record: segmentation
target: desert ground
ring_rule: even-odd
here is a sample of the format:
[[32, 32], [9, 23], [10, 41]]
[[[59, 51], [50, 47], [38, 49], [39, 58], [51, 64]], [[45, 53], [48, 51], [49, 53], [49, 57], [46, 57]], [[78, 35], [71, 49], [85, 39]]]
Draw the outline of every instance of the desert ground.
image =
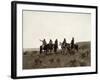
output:
[[68, 67], [80, 67], [87, 66], [91, 66], [91, 52], [90, 48], [91, 46], [90, 41], [86, 41], [88, 42], [79, 42], [77, 43], [79, 47], [79, 50], [78, 51], [74, 50], [72, 50], [69, 52], [63, 53], [61, 49], [57, 50], [57, 51], [56, 53], [52, 52], [48, 52], [46, 55], [45, 53], [39, 54], [41, 53], [37, 50], [31, 50], [23, 51], [23, 69], [34, 69], [49, 68], [53, 68]]

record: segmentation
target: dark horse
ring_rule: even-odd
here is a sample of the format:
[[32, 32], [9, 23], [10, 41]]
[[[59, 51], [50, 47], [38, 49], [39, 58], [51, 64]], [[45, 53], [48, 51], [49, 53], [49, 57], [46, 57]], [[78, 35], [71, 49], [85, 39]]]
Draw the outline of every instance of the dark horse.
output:
[[70, 45], [71, 44], [67, 43], [64, 44], [60, 42], [61, 50], [62, 48], [62, 53], [66, 53], [66, 50], [70, 51], [71, 49]]
[[58, 47], [58, 40], [56, 38], [54, 45], [54, 51], [56, 54]]
[[58, 44], [54, 43], [56, 44], [51, 44], [41, 45], [40, 48], [40, 53], [44, 53], [42, 52], [45, 51], [43, 52], [47, 54], [47, 52], [52, 52], [54, 49], [54, 52], [57, 52]]
[[45, 45], [41, 45], [40, 48], [40, 53], [42, 53], [44, 51], [46, 53], [50, 51], [51, 53], [53, 49], [53, 46], [55, 45], [51, 44], [47, 44]]
[[78, 52], [78, 46], [79, 48], [78, 44], [74, 44], [72, 48], [70, 49], [74, 49], [73, 48], [77, 50]]

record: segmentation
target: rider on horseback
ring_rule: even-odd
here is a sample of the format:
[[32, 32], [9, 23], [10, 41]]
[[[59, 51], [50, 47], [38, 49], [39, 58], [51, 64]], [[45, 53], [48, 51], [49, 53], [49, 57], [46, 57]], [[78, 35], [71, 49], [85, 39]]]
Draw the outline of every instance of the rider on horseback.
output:
[[58, 49], [58, 39], [56, 39], [55, 41], [55, 45], [57, 46]]
[[71, 44], [71, 49], [75, 48], [74, 47], [74, 37], [72, 37]]
[[49, 43], [50, 45], [53, 44], [53, 41], [50, 39]]
[[53, 49], [53, 42], [50, 38], [49, 45], [50, 53]]
[[58, 39], [56, 39], [54, 45], [54, 52], [57, 52], [58, 46]]
[[64, 37], [64, 40], [62, 44], [64, 48], [66, 45], [66, 39]]
[[42, 43], [43, 48], [47, 43], [45, 39], [44, 40], [40, 40]]

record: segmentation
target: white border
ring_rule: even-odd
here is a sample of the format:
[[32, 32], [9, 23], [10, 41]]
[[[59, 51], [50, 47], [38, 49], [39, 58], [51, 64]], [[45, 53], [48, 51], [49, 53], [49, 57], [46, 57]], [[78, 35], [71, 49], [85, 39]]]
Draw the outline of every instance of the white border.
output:
[[[87, 8], [82, 8], [66, 7], [51, 6], [39, 5], [31, 5], [21, 4], [17, 4], [17, 76], [29, 76], [44, 75], [56, 74], [60, 74], [67, 73], [65, 74], [72, 73], [79, 73], [83, 72], [81, 73], [88, 72], [95, 72], [96, 66], [95, 57], [96, 59], [95, 47], [96, 43], [95, 45], [96, 40], [95, 42], [95, 35], [96, 34], [95, 30], [96, 32], [95, 28], [96, 30], [95, 25], [96, 25], [95, 21], [97, 20], [95, 20], [96, 14], [95, 16], [96, 11], [95, 9]], [[39, 69], [23, 70], [22, 67], [22, 11], [23, 9], [32, 10], [41, 10], [50, 11], [54, 11], [69, 12], [76, 12], [87, 13], [91, 13], [91, 24], [92, 24], [91, 28], [92, 26], [91, 31], [91, 66], [89, 67], [77, 67], [73, 68], [75, 67], [70, 68], [66, 67], [68, 68], [57, 68], [43, 69]]]

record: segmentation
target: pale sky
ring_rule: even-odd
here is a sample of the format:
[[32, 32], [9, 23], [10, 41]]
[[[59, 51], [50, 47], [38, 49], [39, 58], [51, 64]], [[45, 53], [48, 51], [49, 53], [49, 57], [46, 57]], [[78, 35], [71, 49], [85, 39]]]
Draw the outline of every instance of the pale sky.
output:
[[39, 48], [39, 47], [42, 43], [38, 40], [42, 39], [43, 41], [44, 37], [48, 43], [51, 38], [54, 42], [56, 38], [57, 38], [59, 42], [62, 42], [65, 37], [67, 42], [68, 42], [72, 41], [71, 40], [73, 36], [75, 38], [75, 42], [82, 41], [90, 41], [91, 39], [91, 14], [81, 13], [71, 13], [67, 12], [69, 13], [51, 12], [35, 11], [23, 11], [23, 48]]

